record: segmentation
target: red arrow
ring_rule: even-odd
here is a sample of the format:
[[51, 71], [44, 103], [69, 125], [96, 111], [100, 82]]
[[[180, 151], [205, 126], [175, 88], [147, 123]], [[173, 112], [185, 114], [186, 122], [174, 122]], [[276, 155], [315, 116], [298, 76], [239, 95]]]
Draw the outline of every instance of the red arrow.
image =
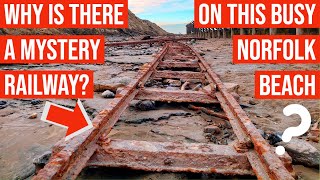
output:
[[93, 126], [80, 100], [78, 100], [76, 106], [74, 110], [70, 109], [48, 102], [47, 101], [41, 118], [42, 121], [62, 127], [68, 129], [66, 135], [66, 141], [92, 128]]

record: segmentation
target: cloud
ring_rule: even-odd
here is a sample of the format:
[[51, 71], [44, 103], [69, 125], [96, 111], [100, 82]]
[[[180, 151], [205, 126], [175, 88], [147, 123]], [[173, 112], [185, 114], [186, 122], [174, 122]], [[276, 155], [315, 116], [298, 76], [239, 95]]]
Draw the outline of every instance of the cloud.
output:
[[162, 26], [168, 26], [175, 25], [179, 25], [183, 24], [184, 25], [190, 23], [188, 22], [181, 21], [178, 21], [174, 22], [158, 22], [157, 25]]
[[132, 12], [137, 14], [146, 12], [158, 7], [159, 7], [164, 4], [169, 2], [169, 0], [129, 0], [129, 8]]
[[193, 0], [129, 0], [129, 8], [133, 13], [140, 14], [142, 13], [147, 14], [156, 12], [159, 13], [164, 13], [180, 11], [187, 10], [193, 10], [194, 2]]
[[149, 20], [165, 28], [170, 32], [180, 33], [179, 32], [185, 33], [185, 24], [192, 21], [194, 17], [194, 0], [129, 0], [129, 9], [134, 13], [140, 18]]

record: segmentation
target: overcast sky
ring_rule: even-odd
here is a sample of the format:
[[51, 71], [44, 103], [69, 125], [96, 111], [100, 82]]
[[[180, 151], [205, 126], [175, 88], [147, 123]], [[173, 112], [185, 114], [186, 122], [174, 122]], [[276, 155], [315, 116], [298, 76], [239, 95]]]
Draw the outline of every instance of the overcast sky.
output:
[[185, 25], [193, 20], [194, 16], [194, 9], [193, 11], [194, 1], [192, 0], [129, 0], [129, 9], [134, 13], [140, 18], [149, 20], [157, 24], [169, 32], [174, 33], [185, 33], [186, 29], [185, 30]]

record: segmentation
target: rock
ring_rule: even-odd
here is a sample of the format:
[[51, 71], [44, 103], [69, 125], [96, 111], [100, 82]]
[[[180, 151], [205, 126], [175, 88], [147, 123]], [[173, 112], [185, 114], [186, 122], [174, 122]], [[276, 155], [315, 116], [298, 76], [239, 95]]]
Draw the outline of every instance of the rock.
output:
[[318, 120], [317, 122], [313, 124], [311, 129], [310, 130], [308, 134], [308, 139], [314, 142], [319, 143], [319, 139], [320, 135], [319, 125], [320, 121]]
[[224, 86], [227, 88], [228, 92], [232, 93], [231, 92], [239, 93], [239, 90], [240, 86], [238, 84], [234, 83], [224, 83]]
[[33, 160], [33, 164], [37, 165], [41, 164], [44, 165], [48, 163], [46, 162], [48, 162], [50, 158], [52, 153], [50, 152], [52, 151], [46, 151], [45, 153], [34, 159]]
[[38, 115], [37, 113], [34, 113], [27, 118], [31, 119], [36, 119]]
[[145, 55], [152, 55], [154, 53], [150, 50], [147, 50], [142, 53]]
[[211, 92], [215, 92], [216, 90], [216, 85], [212, 84], [208, 84], [210, 85], [205, 86], [203, 89], [208, 92], [211, 93]]
[[320, 157], [320, 152], [313, 146], [309, 143], [304, 140], [293, 138], [289, 143], [285, 143], [283, 142], [277, 143], [277, 147], [278, 146], [280, 145], [285, 147], [286, 151], [292, 158], [293, 162], [299, 164], [304, 165], [310, 167], [319, 167]]
[[31, 103], [33, 105], [37, 105], [41, 103], [43, 101], [37, 100], [32, 100]]
[[34, 164], [36, 168], [36, 172], [37, 172], [45, 166], [48, 162], [50, 158], [52, 153], [50, 152], [52, 151], [48, 151], [46, 152], [37, 158], [36, 157], [33, 161], [33, 165]]
[[214, 125], [210, 125], [210, 126], [205, 127], [204, 132], [207, 133], [216, 134], [220, 134], [221, 132], [220, 128]]
[[103, 92], [102, 95], [103, 98], [114, 98], [115, 96], [115, 94], [111, 91], [107, 90]]
[[8, 104], [7, 103], [7, 101], [0, 101], [0, 106]]
[[257, 105], [258, 103], [256, 100], [252, 99], [250, 99], [249, 102], [250, 105]]
[[92, 108], [86, 108], [86, 111], [88, 115], [93, 115], [96, 111], [96, 109]]
[[135, 108], [136, 106], [140, 101], [141, 100], [133, 100], [129, 103], [129, 107], [131, 107]]
[[146, 100], [148, 101], [139, 101], [135, 106], [136, 108], [142, 111], [147, 111], [154, 110], [156, 109], [155, 104], [155, 102], [154, 101], [150, 101]]
[[273, 133], [275, 134], [270, 134], [267, 139], [268, 141], [269, 139], [269, 144], [272, 145], [273, 145], [282, 141], [281, 136], [281, 134], [279, 133]]
[[142, 36], [141, 40], [148, 40], [152, 39], [150, 35], [147, 35], [143, 37]]
[[164, 83], [168, 84], [173, 87], [180, 87], [182, 85], [181, 81], [177, 80], [167, 79], [163, 81], [165, 82]]
[[21, 180], [28, 179], [32, 179], [32, 176], [34, 176], [36, 172], [36, 170], [35, 166], [31, 165], [30, 166], [26, 166], [19, 170], [19, 172], [13, 176], [15, 177], [11, 178], [14, 180]]
[[3, 109], [7, 107], [8, 105], [7, 101], [0, 101], [0, 109]]
[[200, 52], [200, 56], [205, 56], [206, 54], [204, 52]]
[[132, 71], [139, 71], [140, 67], [138, 66], [134, 66], [132, 69]]
[[116, 90], [116, 94], [120, 94], [119, 93], [124, 90], [124, 87], [121, 87]]

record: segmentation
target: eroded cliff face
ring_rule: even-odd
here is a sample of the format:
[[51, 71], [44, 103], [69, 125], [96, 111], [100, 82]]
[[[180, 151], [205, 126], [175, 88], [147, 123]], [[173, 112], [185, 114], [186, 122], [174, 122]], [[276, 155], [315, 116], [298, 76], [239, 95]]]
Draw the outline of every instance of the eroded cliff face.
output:
[[44, 35], [65, 34], [77, 34], [82, 35], [91, 34], [96, 35], [94, 34], [115, 35], [132, 35], [130, 36], [139, 35], [164, 35], [168, 34], [167, 32], [154, 23], [151, 22], [147, 20], [143, 20], [139, 18], [133, 13], [129, 10], [129, 28], [127, 29], [74, 29], [66, 28], [54, 29], [56, 28], [51, 29], [45, 28], [35, 29], [27, 28], [23, 29], [11, 28], [13, 29], [0, 28], [0, 34], [17, 35], [32, 35], [30, 34], [39, 35]]

